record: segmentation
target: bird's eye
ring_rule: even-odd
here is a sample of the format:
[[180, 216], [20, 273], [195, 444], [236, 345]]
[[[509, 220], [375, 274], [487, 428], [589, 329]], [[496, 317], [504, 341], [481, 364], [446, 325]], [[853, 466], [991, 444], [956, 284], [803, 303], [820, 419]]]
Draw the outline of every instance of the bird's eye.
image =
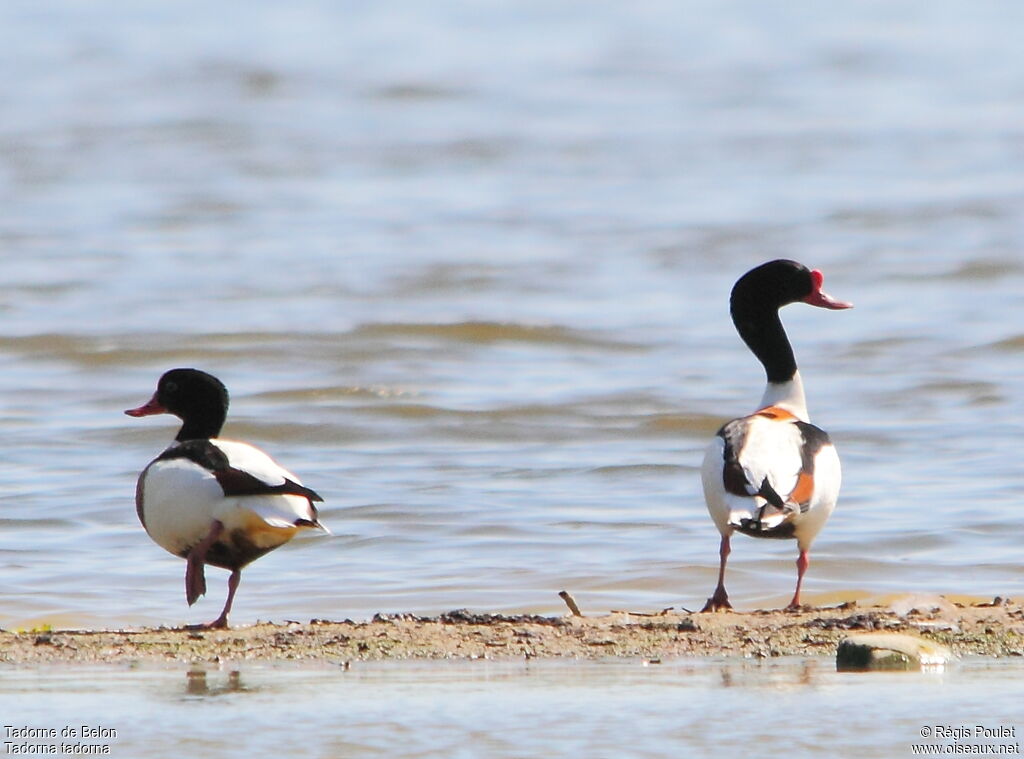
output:
[[173, 381], [169, 381], [165, 384], [164, 389], [166, 392], [173, 393], [177, 391], [178, 387], [177, 383]]

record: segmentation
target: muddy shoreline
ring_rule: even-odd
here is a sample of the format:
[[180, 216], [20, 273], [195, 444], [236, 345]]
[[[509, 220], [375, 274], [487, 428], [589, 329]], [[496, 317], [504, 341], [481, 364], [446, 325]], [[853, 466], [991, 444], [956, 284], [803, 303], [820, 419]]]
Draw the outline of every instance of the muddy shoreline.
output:
[[653, 660], [699, 656], [756, 657], [834, 655], [839, 640], [857, 631], [909, 632], [948, 646], [958, 655], [1024, 656], [1024, 605], [998, 598], [989, 603], [961, 605], [936, 597], [933, 601], [902, 606], [864, 606], [851, 602], [832, 607], [701, 614], [668, 610], [650, 613], [614, 612], [598, 616], [548, 616], [490, 614], [459, 610], [429, 618], [407, 614], [379, 614], [367, 622], [316, 620], [307, 622], [263, 623], [224, 630], [197, 630], [162, 628], [97, 631], [63, 630], [0, 631], [0, 662], [16, 665], [55, 662], [110, 663], [155, 662], [280, 661], [284, 660], [346, 664], [353, 661], [436, 659], [582, 658], [627, 657]]

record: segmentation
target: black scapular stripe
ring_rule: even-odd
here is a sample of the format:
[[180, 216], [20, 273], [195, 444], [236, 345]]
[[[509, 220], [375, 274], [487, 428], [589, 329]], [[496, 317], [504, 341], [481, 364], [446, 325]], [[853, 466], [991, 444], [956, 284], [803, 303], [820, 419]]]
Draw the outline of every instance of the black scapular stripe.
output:
[[751, 495], [745, 473], [738, 459], [738, 453], [741, 449], [746, 435], [746, 424], [743, 418], [730, 421], [721, 427], [717, 434], [724, 440], [723, 461], [723, 484], [726, 492], [734, 495], [747, 497]]
[[[727, 493], [747, 497], [758, 494], [774, 506], [782, 508], [785, 500], [771, 487], [766, 478], [755, 492], [750, 492], [755, 483], [749, 483], [743, 468], [739, 462], [738, 453], [742, 449], [747, 432], [746, 418], [738, 418], [727, 423], [716, 433], [724, 440], [723, 461], [723, 485]], [[800, 447], [802, 471], [813, 476], [815, 456], [825, 445], [831, 445], [830, 437], [825, 431], [810, 423], [801, 421], [790, 422], [796, 425], [801, 434], [802, 442]]]
[[322, 502], [323, 498], [313, 490], [286, 478], [280, 485], [270, 485], [249, 473], [231, 466], [227, 455], [209, 440], [188, 440], [171, 447], [162, 453], [157, 460], [167, 460], [181, 458], [189, 460], [213, 473], [226, 496], [271, 495], [295, 495], [307, 498], [311, 502]]
[[824, 446], [831, 445], [830, 437], [825, 431], [810, 423], [801, 421], [795, 422], [802, 435], [801, 456], [802, 471], [814, 475], [814, 461], [817, 454]]

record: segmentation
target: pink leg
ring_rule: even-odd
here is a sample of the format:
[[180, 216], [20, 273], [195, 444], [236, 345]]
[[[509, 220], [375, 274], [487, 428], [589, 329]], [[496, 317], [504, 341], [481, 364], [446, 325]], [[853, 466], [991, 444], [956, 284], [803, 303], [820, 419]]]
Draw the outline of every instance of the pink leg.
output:
[[720, 548], [720, 566], [717, 586], [712, 597], [708, 599], [702, 612], [707, 612], [731, 609], [731, 605], [729, 601], [727, 592], [724, 583], [725, 570], [728, 557], [731, 551], [730, 544], [730, 539], [728, 535], [723, 535], [721, 539]]
[[228, 594], [226, 602], [221, 614], [217, 619], [204, 626], [210, 629], [226, 629], [228, 617], [233, 601], [234, 596], [240, 581], [240, 569], [234, 569], [231, 574], [228, 581]]
[[206, 555], [211, 547], [215, 544], [223, 531], [224, 525], [218, 520], [214, 520], [206, 537], [192, 548], [186, 558], [187, 562], [185, 577], [185, 586], [186, 598], [189, 606], [193, 605], [198, 598], [206, 593], [206, 587], [204, 569]]
[[807, 550], [800, 550], [797, 562], [798, 576], [796, 588], [794, 596], [787, 609], [795, 610], [800, 608], [800, 595], [803, 577], [809, 565], [809, 556]]

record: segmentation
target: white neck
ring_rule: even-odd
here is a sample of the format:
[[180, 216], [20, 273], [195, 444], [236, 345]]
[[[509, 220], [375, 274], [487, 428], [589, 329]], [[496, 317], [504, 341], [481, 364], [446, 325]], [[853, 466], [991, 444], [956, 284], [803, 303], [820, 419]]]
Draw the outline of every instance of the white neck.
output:
[[768, 383], [761, 401], [759, 409], [771, 406], [779, 407], [791, 413], [801, 421], [809, 422], [809, 418], [803, 386], [799, 372], [795, 372], [791, 380], [781, 383]]

